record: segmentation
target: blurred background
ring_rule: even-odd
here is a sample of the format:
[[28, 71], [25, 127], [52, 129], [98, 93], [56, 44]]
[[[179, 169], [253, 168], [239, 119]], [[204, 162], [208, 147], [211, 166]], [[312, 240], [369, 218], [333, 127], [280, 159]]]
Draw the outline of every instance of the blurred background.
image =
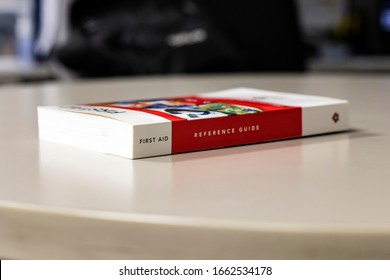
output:
[[385, 72], [390, 70], [390, 0], [298, 0], [294, 1], [276, 0], [242, 0], [238, 1], [206, 0], [42, 0], [0, 0], [0, 83], [19, 82], [34, 82], [50, 80], [139, 75], [152, 75], [194, 73], [250, 72], [311, 72], [316, 71]]

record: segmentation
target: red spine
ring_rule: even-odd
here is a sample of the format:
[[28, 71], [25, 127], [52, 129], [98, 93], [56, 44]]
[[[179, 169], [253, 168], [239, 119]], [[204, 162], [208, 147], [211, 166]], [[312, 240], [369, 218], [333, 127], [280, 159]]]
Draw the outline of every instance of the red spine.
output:
[[176, 153], [199, 150], [247, 144], [282, 139], [298, 137], [302, 135], [302, 119], [301, 108], [295, 107], [283, 108], [276, 110], [268, 111], [258, 114], [240, 115], [207, 119], [188, 121], [172, 121], [172, 153]]

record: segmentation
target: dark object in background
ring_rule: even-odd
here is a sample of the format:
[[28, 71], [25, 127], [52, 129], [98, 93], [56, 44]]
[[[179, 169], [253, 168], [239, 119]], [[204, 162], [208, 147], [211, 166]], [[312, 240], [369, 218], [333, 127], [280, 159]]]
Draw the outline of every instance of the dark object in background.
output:
[[231, 1], [185, 0], [148, 0], [98, 1], [78, 0], [73, 3], [70, 13], [71, 34], [67, 43], [54, 51], [54, 55], [63, 65], [82, 76], [93, 77], [147, 74], [188, 73], [246, 71], [295, 71], [304, 69], [303, 50], [294, 1], [274, 0], [242, 0], [237, 3]]
[[172, 73], [235, 70], [234, 48], [229, 41], [198, 8], [192, 0], [179, 0], [163, 1], [159, 0], [107, 1], [80, 1], [75, 2], [71, 9], [71, 20], [72, 32], [68, 44], [57, 51], [58, 59], [67, 67], [85, 76], [104, 76], [142, 74]]
[[364, 55], [386, 55], [390, 54], [390, 0], [349, 0], [347, 13], [353, 17], [354, 21], [354, 29], [350, 31], [350, 35], [348, 39], [348, 42], [351, 47], [353, 54]]
[[235, 49], [241, 60], [243, 71], [301, 71], [305, 69], [305, 48], [301, 31], [299, 16], [295, 0], [241, 0], [237, 1], [215, 0], [197, 0], [201, 6], [213, 19], [218, 26], [225, 31], [228, 37], [234, 42]]

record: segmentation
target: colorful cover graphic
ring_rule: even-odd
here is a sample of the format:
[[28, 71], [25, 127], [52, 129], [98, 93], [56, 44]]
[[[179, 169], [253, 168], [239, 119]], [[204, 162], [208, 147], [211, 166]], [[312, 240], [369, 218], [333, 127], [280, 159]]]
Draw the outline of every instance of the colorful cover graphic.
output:
[[190, 120], [239, 115], [250, 114], [255, 114], [263, 112], [262, 108], [235, 104], [234, 100], [229, 101], [223, 100], [224, 101], [192, 97], [185, 97], [183, 98], [162, 99], [131, 101], [123, 101], [111, 103], [97, 104], [92, 104], [95, 106], [100, 106], [127, 109], [141, 109], [147, 111], [151, 110], [153, 111], [157, 111], [185, 119]]

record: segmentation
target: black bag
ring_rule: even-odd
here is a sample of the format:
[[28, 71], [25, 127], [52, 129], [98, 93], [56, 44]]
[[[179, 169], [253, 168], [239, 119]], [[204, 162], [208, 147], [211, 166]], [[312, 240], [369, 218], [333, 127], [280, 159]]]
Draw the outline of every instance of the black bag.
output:
[[148, 74], [210, 72], [240, 71], [240, 60], [234, 47], [225, 34], [215, 26], [205, 13], [204, 14], [193, 0], [124, 0], [98, 1], [78, 0], [72, 6], [70, 12], [70, 22], [71, 30], [68, 42], [64, 45], [56, 49], [54, 53], [58, 61], [78, 75], [91, 77]]

